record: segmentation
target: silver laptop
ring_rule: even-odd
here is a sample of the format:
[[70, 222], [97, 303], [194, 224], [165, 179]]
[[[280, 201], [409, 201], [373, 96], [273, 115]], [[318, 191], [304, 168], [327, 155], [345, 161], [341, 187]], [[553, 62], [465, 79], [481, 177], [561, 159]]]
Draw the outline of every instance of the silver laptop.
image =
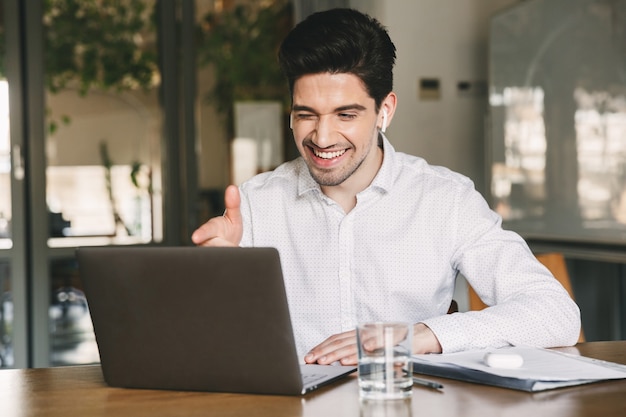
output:
[[354, 372], [357, 367], [310, 365], [301, 365], [297, 357], [278, 252], [272, 248], [133, 247], [108, 247], [104, 248], [79, 248], [76, 255], [93, 323], [105, 382], [111, 386], [133, 388], [300, 395]]

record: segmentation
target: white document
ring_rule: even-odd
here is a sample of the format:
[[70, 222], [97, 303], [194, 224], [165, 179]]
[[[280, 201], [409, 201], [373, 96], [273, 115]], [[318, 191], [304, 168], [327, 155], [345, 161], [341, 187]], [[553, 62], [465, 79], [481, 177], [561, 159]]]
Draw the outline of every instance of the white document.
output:
[[[567, 354], [552, 350], [529, 347], [510, 347], [508, 348], [470, 351], [448, 354], [413, 355], [414, 372], [491, 385], [500, 386], [527, 391], [538, 391], [605, 380], [618, 379], [626, 379], [626, 365], [602, 361], [586, 357]], [[492, 368], [486, 365], [483, 359], [487, 352], [493, 352], [514, 353], [522, 356], [524, 361], [521, 367], [513, 369]]]

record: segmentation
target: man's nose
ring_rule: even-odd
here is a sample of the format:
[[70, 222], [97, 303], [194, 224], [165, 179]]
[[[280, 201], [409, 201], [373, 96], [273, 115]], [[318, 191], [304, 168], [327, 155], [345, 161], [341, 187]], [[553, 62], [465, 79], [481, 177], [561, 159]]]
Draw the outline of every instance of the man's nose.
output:
[[319, 117], [316, 128], [315, 137], [314, 141], [317, 146], [321, 148], [325, 148], [330, 146], [334, 144], [333, 138], [334, 126], [333, 122], [332, 115], [324, 115]]

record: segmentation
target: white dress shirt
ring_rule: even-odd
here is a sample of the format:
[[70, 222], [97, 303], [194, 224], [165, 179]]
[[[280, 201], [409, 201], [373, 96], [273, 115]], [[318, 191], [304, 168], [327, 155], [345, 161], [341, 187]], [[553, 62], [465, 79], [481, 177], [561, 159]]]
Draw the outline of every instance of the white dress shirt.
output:
[[[384, 163], [370, 186], [358, 194], [356, 205], [347, 215], [338, 204], [326, 196], [311, 176], [302, 158], [285, 163], [273, 171], [258, 175], [241, 186], [244, 232], [241, 246], [275, 247], [279, 250], [298, 353], [301, 360], [310, 349], [334, 334], [354, 329], [359, 321], [390, 321], [423, 322], [434, 332], [445, 352], [520, 344], [544, 347], [575, 344], [580, 328], [580, 310], [563, 288], [535, 258], [521, 237], [501, 228], [501, 218], [491, 210], [468, 178], [444, 168], [428, 165], [424, 159], [395, 151], [387, 139], [383, 137]], [[477, 312], [446, 314], [453, 295], [456, 276], [461, 272], [485, 302], [493, 307]]]

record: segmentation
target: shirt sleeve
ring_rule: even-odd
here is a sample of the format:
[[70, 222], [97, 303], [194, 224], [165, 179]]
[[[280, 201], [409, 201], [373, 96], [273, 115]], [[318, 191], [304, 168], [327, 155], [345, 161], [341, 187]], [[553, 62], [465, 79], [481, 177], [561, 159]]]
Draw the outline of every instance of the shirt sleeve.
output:
[[241, 200], [240, 207], [243, 223], [243, 233], [242, 238], [240, 242], [240, 247], [249, 247], [253, 246], [252, 222], [251, 211], [249, 200], [247, 193], [244, 187], [239, 187], [240, 194]]
[[518, 234], [502, 229], [500, 216], [491, 210], [484, 199], [472, 186], [459, 193], [456, 205], [456, 220], [455, 253], [452, 260], [454, 267], [465, 276], [480, 297], [489, 307], [483, 310], [445, 315], [422, 321], [436, 334], [445, 353], [472, 349], [495, 348], [510, 345], [526, 345], [540, 347], [568, 346], [576, 343], [580, 330], [580, 310], [563, 287], [534, 256], [523, 239]]

